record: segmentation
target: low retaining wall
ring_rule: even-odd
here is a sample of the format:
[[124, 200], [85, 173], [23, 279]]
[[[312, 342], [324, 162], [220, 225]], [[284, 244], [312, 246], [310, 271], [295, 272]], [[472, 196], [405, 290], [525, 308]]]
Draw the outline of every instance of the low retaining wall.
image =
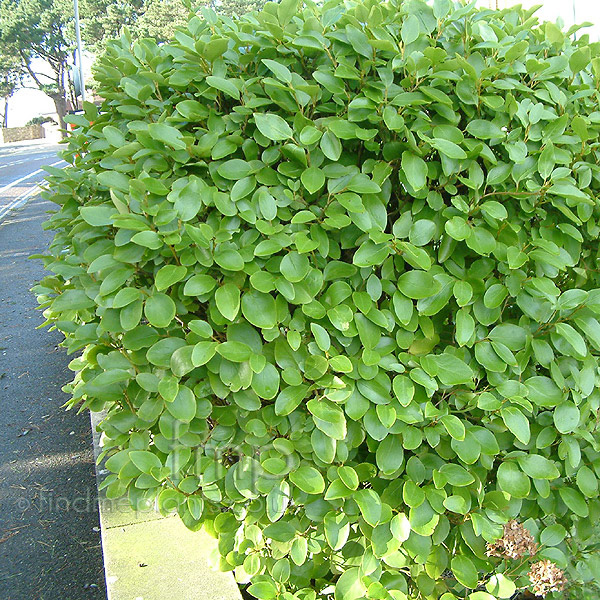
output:
[[28, 126], [11, 128], [2, 128], [1, 131], [2, 142], [7, 143], [44, 138], [45, 136], [45, 131], [42, 125], [32, 125]]

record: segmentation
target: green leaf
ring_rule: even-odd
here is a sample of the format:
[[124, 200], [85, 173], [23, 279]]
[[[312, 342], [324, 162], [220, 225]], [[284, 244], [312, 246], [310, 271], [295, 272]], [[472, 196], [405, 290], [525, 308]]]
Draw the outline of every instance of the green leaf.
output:
[[255, 122], [259, 131], [267, 138], [274, 141], [281, 141], [291, 138], [293, 134], [292, 130], [285, 120], [281, 117], [275, 114], [254, 113]]
[[322, 188], [325, 182], [325, 176], [323, 172], [320, 168], [316, 167], [311, 167], [302, 172], [301, 179], [302, 183], [309, 193], [312, 194], [316, 192]]
[[327, 435], [337, 440], [343, 440], [346, 436], [347, 431], [346, 426], [346, 422], [343, 411], [334, 403], [326, 399], [312, 399], [307, 404], [307, 408], [313, 416], [317, 428]]
[[187, 267], [174, 265], [165, 265], [159, 269], [155, 277], [155, 283], [156, 289], [160, 291], [164, 290], [185, 278], [187, 274]]
[[171, 370], [176, 377], [182, 377], [193, 370], [195, 366], [192, 361], [193, 346], [187, 346], [187, 345], [177, 349], [172, 355], [170, 362]]
[[452, 495], [445, 498], [443, 502], [443, 506], [447, 509], [453, 512], [460, 514], [466, 514], [468, 511], [468, 506], [467, 502], [463, 496]]
[[540, 537], [540, 541], [542, 545], [549, 546], [555, 546], [560, 544], [565, 538], [567, 534], [565, 528], [561, 525], [557, 523], [547, 527], [541, 532]]
[[248, 195], [253, 192], [256, 186], [256, 181], [253, 176], [249, 176], [239, 180], [235, 182], [231, 190], [230, 196], [232, 201], [237, 202]]
[[270, 400], [276, 396], [279, 390], [280, 380], [280, 376], [278, 371], [272, 363], [266, 361], [266, 363], [261, 371], [254, 374], [252, 378], [252, 389], [259, 397], [268, 400]]
[[335, 584], [335, 591], [334, 596], [335, 600], [357, 600], [364, 597], [366, 590], [366, 588], [361, 579], [360, 570], [356, 567], [351, 567], [344, 571]]
[[194, 275], [186, 281], [184, 288], [183, 294], [187, 296], [198, 296], [206, 294], [212, 291], [217, 284], [217, 281], [212, 277], [208, 275]]
[[386, 244], [375, 244], [370, 240], [366, 240], [358, 249], [355, 253], [353, 259], [353, 263], [358, 266], [361, 267], [371, 266], [381, 264], [390, 253], [390, 247]]
[[376, 463], [383, 473], [393, 473], [398, 470], [402, 466], [404, 459], [404, 454], [401, 437], [396, 435], [388, 435], [384, 440], [379, 443], [376, 452]]
[[175, 398], [172, 402], [167, 403], [167, 409], [171, 415], [180, 421], [189, 422], [193, 419], [196, 413], [196, 400], [194, 394], [191, 389], [185, 386], [181, 386]]
[[458, 241], [462, 241], [468, 238], [471, 234], [471, 228], [465, 220], [462, 217], [456, 216], [446, 222], [445, 226], [445, 230], [448, 235], [454, 239]]
[[420, 24], [418, 19], [414, 14], [409, 14], [405, 19], [402, 25], [401, 30], [401, 36], [402, 40], [405, 44], [409, 44], [417, 40], [419, 36], [420, 30]]
[[497, 600], [497, 597], [486, 592], [480, 591], [479, 591], [471, 593], [468, 597], [468, 600]]
[[300, 466], [289, 474], [290, 481], [303, 491], [309, 494], [320, 494], [324, 492], [325, 488], [325, 482], [320, 472], [315, 468], [311, 466]]
[[545, 39], [550, 43], [559, 47], [564, 43], [564, 34], [558, 26], [548, 21], [545, 25]]
[[337, 471], [340, 478], [346, 487], [352, 490], [357, 490], [359, 483], [359, 479], [355, 469], [347, 465], [338, 467]]
[[224, 93], [234, 99], [239, 100], [240, 95], [240, 91], [232, 81], [222, 77], [214, 76], [206, 76], [206, 82], [209, 86], [218, 90]]
[[148, 132], [153, 139], [166, 144], [176, 150], [186, 148], [186, 144], [183, 140], [183, 137], [181, 131], [174, 127], [165, 123], [150, 123], [148, 126]]
[[125, 145], [126, 141], [125, 136], [119, 129], [113, 126], [108, 125], [102, 128], [102, 133], [106, 138], [110, 145], [116, 148], [120, 148], [121, 146]]
[[489, 139], [497, 139], [504, 138], [505, 134], [498, 125], [491, 121], [474, 119], [468, 122], [466, 129], [473, 137], [484, 140]]
[[154, 344], [147, 350], [146, 357], [151, 364], [162, 367], [170, 367], [171, 357], [176, 350], [186, 345], [185, 340], [175, 337], [161, 339]]
[[414, 190], [418, 191], [426, 185], [427, 181], [427, 176], [428, 170], [427, 165], [423, 159], [408, 151], [403, 151], [401, 163], [402, 170], [408, 182]]
[[157, 232], [151, 231], [144, 231], [136, 233], [131, 239], [132, 243], [149, 248], [155, 250], [162, 247], [162, 242]]
[[500, 489], [516, 498], [525, 498], [529, 495], [531, 487], [530, 481], [527, 475], [520, 471], [516, 464], [505, 461], [500, 464], [497, 473], [497, 478]]
[[466, 433], [464, 425], [460, 419], [454, 415], [448, 415], [441, 417], [440, 420], [450, 436], [455, 439], [460, 441], [465, 439], [465, 433]]
[[281, 273], [287, 281], [294, 283], [298, 283], [304, 279], [309, 273], [311, 269], [309, 259], [305, 254], [300, 254], [296, 252], [290, 252], [285, 255], [281, 261], [280, 268]]
[[353, 497], [356, 502], [365, 521], [370, 525], [374, 527], [379, 523], [382, 513], [382, 506], [380, 497], [373, 489], [361, 489], [354, 492]]
[[407, 298], [417, 299], [428, 298], [440, 291], [441, 286], [437, 280], [430, 273], [416, 270], [412, 270], [404, 273], [398, 279], [398, 288]]
[[443, 139], [439, 138], [430, 140], [429, 143], [441, 153], [445, 155], [452, 159], [462, 160], [467, 158], [466, 152], [456, 144], [448, 140]]
[[262, 59], [262, 63], [266, 65], [280, 81], [289, 84], [292, 82], [292, 75], [288, 68], [280, 62], [274, 60], [268, 59]]
[[298, 9], [299, 0], [282, 0], [277, 6], [277, 17], [280, 24], [284, 26], [288, 24], [294, 15], [297, 13]]
[[253, 350], [248, 345], [238, 341], [228, 341], [219, 344], [216, 349], [217, 353], [221, 355], [224, 358], [232, 362], [239, 363], [249, 360], [253, 354]]
[[419, 248], [408, 242], [399, 242], [397, 248], [401, 250], [403, 259], [410, 265], [416, 269], [429, 270], [431, 267], [431, 259], [428, 253], [423, 248]]
[[581, 417], [579, 408], [572, 401], [565, 401], [555, 408], [553, 415], [554, 423], [558, 431], [563, 434], [568, 434], [573, 432], [578, 427]]
[[135, 450], [129, 452], [129, 458], [134, 465], [141, 471], [144, 473], [150, 473], [154, 469], [159, 469], [163, 466], [157, 455], [149, 451], [143, 450]]
[[569, 65], [573, 73], [575, 74], [582, 70], [586, 68], [590, 61], [591, 52], [589, 46], [585, 46], [585, 47], [577, 49], [571, 56], [569, 59]]
[[553, 462], [542, 456], [535, 454], [528, 454], [523, 456], [518, 457], [518, 461], [521, 468], [528, 476], [534, 479], [544, 479], [553, 480], [559, 477], [561, 475]]
[[248, 593], [260, 600], [273, 600], [277, 597], [278, 593], [277, 589], [274, 584], [269, 581], [261, 581], [256, 583], [251, 584], [248, 588]]
[[436, 226], [434, 222], [428, 219], [418, 219], [412, 226], [409, 232], [409, 236], [410, 242], [416, 246], [424, 246], [430, 243], [434, 236], [436, 230]]
[[590, 498], [594, 498], [598, 496], [598, 489], [599, 487], [597, 478], [593, 471], [587, 466], [581, 466], [577, 472], [576, 481], [578, 487], [586, 497]]
[[245, 293], [242, 297], [241, 306], [243, 315], [249, 322], [257, 327], [265, 329], [270, 329], [276, 326], [277, 322], [277, 312], [275, 300], [271, 295], [255, 291]]
[[230, 271], [241, 271], [244, 267], [245, 264], [243, 258], [237, 250], [230, 248], [225, 248], [223, 249], [219, 249], [215, 252], [214, 257], [216, 263], [223, 268]]
[[226, 161], [220, 165], [217, 170], [218, 174], [224, 178], [230, 180], [238, 180], [248, 176], [252, 173], [252, 166], [247, 162], [240, 159], [232, 159], [227, 161]]
[[475, 331], [475, 322], [473, 318], [466, 309], [461, 309], [456, 314], [456, 329], [455, 336], [457, 343], [461, 346], [468, 344], [472, 337]]
[[555, 326], [557, 333], [571, 345], [575, 351], [579, 358], [584, 358], [587, 356], [588, 352], [586, 344], [582, 336], [570, 325], [566, 323], [557, 323]]
[[470, 366], [454, 355], [443, 353], [432, 357], [437, 367], [437, 378], [445, 385], [454, 385], [467, 384], [473, 381], [474, 374]]
[[408, 406], [411, 402], [414, 396], [415, 390], [414, 383], [407, 377], [401, 375], [395, 377], [393, 381], [393, 390], [396, 397], [402, 406]]
[[348, 518], [343, 514], [337, 514], [330, 512], [324, 517], [324, 530], [326, 539], [329, 546], [334, 550], [340, 550], [346, 544], [350, 530], [350, 524]]
[[509, 406], [501, 410], [500, 413], [506, 426], [521, 443], [528, 444], [531, 436], [530, 431], [529, 421], [518, 408]]
[[543, 407], [553, 407], [558, 405], [563, 399], [563, 393], [553, 380], [544, 376], [535, 376], [526, 380], [525, 384], [528, 390], [528, 399], [535, 405]]
[[234, 321], [239, 312], [240, 304], [240, 296], [241, 296], [239, 288], [234, 283], [227, 283], [218, 288], [215, 294], [215, 302], [218, 310], [227, 320]]
[[196, 367], [201, 366], [207, 363], [216, 353], [218, 343], [211, 341], [201, 341], [196, 344], [192, 353], [192, 362]]
[[561, 498], [570, 510], [578, 516], [584, 518], [589, 515], [589, 510], [587, 502], [580, 492], [572, 488], [564, 486], [560, 486], [558, 490]]
[[410, 536], [411, 529], [410, 522], [407, 516], [403, 513], [398, 513], [390, 520], [390, 530], [394, 538], [402, 543], [406, 541]]
[[[322, 326], [316, 323], [311, 323], [310, 326], [311, 331], [315, 339], [317, 345], [321, 351], [326, 352], [330, 349], [331, 345], [331, 339], [326, 329]], [[350, 370], [352, 367], [351, 362], [350, 364]]]
[[456, 555], [451, 562], [451, 569], [458, 582], [469, 589], [473, 589], [477, 587], [478, 577], [478, 573], [477, 569], [473, 563], [468, 557], [461, 555]]
[[471, 301], [473, 294], [473, 288], [468, 282], [464, 281], [456, 281], [453, 288], [453, 293], [456, 299], [459, 306], [465, 306]]
[[176, 306], [173, 300], [165, 294], [161, 293], [155, 293], [146, 300], [144, 308], [144, 313], [150, 324], [156, 327], [163, 328], [168, 327], [174, 319], [176, 312]]
[[52, 310], [56, 312], [74, 310], [81, 310], [95, 306], [95, 302], [90, 298], [86, 294], [83, 289], [66, 289], [58, 296], [53, 301], [52, 306]]
[[82, 217], [87, 223], [95, 227], [112, 225], [113, 221], [112, 216], [117, 212], [115, 208], [108, 206], [84, 206], [79, 208], [79, 211]]
[[439, 469], [439, 471], [451, 485], [461, 487], [467, 486], [474, 482], [475, 478], [463, 467], [460, 465], [452, 463], [447, 463]]
[[342, 151], [342, 147], [340, 142], [338, 138], [330, 131], [326, 131], [321, 138], [320, 143], [320, 147], [324, 155], [332, 161], [337, 162], [341, 155]]
[[309, 388], [305, 385], [299, 385], [297, 386], [289, 386], [282, 390], [275, 401], [275, 414], [282, 416], [286, 416], [295, 410], [306, 396]]

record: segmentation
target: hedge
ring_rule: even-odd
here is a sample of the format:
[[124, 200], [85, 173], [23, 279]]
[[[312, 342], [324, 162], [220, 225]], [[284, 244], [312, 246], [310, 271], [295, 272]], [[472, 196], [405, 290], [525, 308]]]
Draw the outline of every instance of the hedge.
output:
[[46, 196], [59, 206], [46, 227], [58, 230], [44, 263], [53, 274], [35, 288], [48, 323], [64, 333], [74, 375], [69, 406], [107, 412], [101, 424], [108, 475], [103, 484], [110, 499], [127, 494], [133, 507], [177, 511], [189, 529], [204, 528], [218, 538], [219, 564], [259, 599], [489, 600], [512, 597], [516, 589], [557, 597], [597, 591], [599, 533], [600, 421], [599, 131], [600, 46], [518, 8], [492, 12], [443, 0], [312, 2], [285, 1], [233, 20], [202, 9], [168, 45], [125, 37], [112, 44], [94, 68], [103, 107], [86, 104], [65, 147], [66, 169], [51, 169]]

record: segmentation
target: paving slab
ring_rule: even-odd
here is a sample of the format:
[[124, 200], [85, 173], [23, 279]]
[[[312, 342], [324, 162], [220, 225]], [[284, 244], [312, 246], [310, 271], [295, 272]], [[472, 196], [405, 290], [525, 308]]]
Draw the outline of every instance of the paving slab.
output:
[[215, 540], [202, 531], [192, 532], [186, 528], [177, 516], [133, 523], [122, 527], [103, 528], [102, 533], [108, 594], [110, 600], [241, 600], [240, 592], [231, 575], [213, 570], [209, 564], [209, 549], [214, 548]]

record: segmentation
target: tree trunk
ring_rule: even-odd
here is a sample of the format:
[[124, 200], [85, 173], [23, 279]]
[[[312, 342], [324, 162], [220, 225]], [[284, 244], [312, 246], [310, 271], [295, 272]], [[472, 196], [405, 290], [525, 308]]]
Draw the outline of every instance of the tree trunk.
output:
[[52, 95], [52, 99], [54, 102], [57, 114], [62, 137], [66, 137], [67, 133], [66, 128], [66, 124], [64, 118], [67, 112], [67, 101], [63, 90], [63, 94], [58, 94]]
[[9, 97], [5, 95], [4, 102], [3, 123], [3, 128], [7, 128], [8, 126], [8, 107]]

